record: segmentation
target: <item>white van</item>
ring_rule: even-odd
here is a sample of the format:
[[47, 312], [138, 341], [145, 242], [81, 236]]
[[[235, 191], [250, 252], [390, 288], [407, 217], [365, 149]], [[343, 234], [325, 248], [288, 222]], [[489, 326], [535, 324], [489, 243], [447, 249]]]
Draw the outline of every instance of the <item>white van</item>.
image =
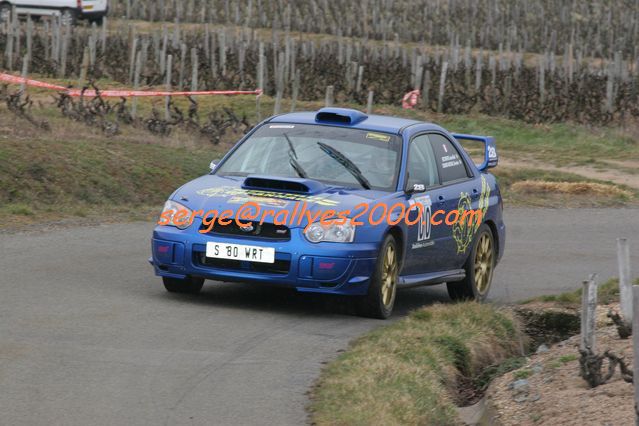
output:
[[73, 25], [77, 19], [87, 19], [92, 22], [102, 23], [102, 18], [108, 13], [108, 0], [0, 0], [0, 22], [5, 22], [9, 20], [14, 6], [18, 15], [25, 15], [29, 14], [35, 17], [46, 16], [59, 16], [63, 24], [68, 25]]

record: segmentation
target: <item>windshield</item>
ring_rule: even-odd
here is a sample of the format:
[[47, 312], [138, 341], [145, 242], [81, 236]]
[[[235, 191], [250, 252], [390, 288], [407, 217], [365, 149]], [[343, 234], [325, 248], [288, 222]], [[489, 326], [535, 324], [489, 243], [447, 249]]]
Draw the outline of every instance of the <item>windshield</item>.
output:
[[238, 147], [226, 161], [215, 170], [215, 174], [243, 176], [254, 174], [281, 177], [299, 177], [317, 180], [330, 185], [388, 191], [395, 191], [398, 173], [401, 149], [401, 140], [395, 135], [385, 133], [318, 125], [276, 124], [263, 125], [248, 139]]

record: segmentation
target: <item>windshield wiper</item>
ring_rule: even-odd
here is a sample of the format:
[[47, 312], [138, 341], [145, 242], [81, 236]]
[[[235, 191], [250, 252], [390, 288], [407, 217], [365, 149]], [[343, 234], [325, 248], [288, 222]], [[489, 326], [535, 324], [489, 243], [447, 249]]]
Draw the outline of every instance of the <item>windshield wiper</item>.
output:
[[366, 189], [371, 189], [371, 184], [362, 173], [355, 163], [354, 163], [342, 153], [329, 145], [318, 141], [317, 143], [324, 152], [339, 163], [352, 175], [353, 175], [360, 184], [360, 185]]
[[288, 135], [285, 132], [283, 135], [287, 141], [289, 148], [288, 154], [289, 158], [289, 163], [298, 175], [299, 177], [304, 178], [309, 177], [303, 168], [297, 160], [297, 154], [295, 149]]

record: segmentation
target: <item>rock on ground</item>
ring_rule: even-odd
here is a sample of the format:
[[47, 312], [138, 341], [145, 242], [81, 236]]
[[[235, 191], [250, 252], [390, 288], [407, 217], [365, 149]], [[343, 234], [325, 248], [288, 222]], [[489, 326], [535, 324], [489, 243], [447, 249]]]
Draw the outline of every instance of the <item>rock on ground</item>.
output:
[[[526, 366], [511, 372], [495, 380], [488, 390], [488, 401], [497, 417], [496, 421], [504, 426], [512, 425], [634, 425], [634, 396], [632, 383], [627, 383], [622, 379], [618, 369], [609, 382], [593, 389], [589, 388], [587, 384], [579, 375], [579, 336], [574, 336], [569, 339], [552, 346], [548, 351], [531, 355]], [[632, 339], [620, 340], [615, 326], [603, 323], [603, 312], [614, 306], [605, 306], [598, 310], [597, 352], [602, 354], [606, 349], [621, 357], [632, 369]], [[607, 371], [607, 361], [604, 361], [603, 369]]]

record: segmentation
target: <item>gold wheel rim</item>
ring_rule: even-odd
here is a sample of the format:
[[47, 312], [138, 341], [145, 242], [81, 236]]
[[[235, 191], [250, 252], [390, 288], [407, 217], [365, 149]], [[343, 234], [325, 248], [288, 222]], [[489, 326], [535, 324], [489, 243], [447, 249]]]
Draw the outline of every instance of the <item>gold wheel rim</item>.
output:
[[385, 307], [389, 307], [392, 303], [395, 295], [396, 287], [397, 266], [396, 257], [396, 251], [394, 247], [389, 244], [384, 255], [382, 274], [382, 285], [381, 289], [382, 297], [382, 302]]
[[493, 270], [493, 255], [492, 242], [489, 235], [487, 233], [483, 233], [479, 240], [474, 263], [475, 284], [477, 290], [480, 295], [484, 295], [487, 291], [491, 283]]

